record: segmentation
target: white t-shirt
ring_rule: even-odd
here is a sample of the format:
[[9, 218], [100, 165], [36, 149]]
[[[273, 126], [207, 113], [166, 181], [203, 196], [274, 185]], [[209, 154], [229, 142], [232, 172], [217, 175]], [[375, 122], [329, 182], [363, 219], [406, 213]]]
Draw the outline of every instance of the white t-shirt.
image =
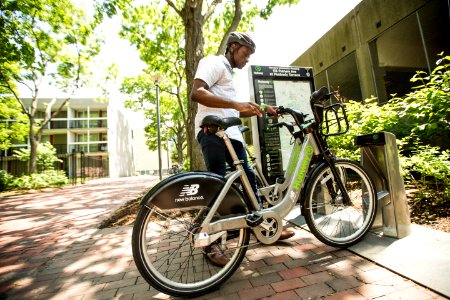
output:
[[[222, 55], [218, 56], [210, 55], [200, 60], [194, 79], [200, 79], [206, 83], [209, 87], [209, 91], [215, 95], [224, 97], [238, 102], [237, 93], [233, 81], [233, 75], [231, 66], [225, 56]], [[203, 118], [208, 115], [216, 115], [223, 118], [228, 117], [239, 117], [240, 115], [238, 111], [234, 109], [208, 107], [198, 103], [198, 110], [195, 119], [195, 125], [197, 129], [197, 134], [200, 129], [200, 125]], [[226, 130], [228, 137], [243, 142], [242, 134], [237, 126], [232, 126]]]

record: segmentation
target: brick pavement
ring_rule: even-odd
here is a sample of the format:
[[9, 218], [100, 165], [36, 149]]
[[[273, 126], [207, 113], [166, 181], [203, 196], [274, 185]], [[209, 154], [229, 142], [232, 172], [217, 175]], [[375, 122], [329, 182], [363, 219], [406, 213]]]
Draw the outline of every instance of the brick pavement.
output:
[[[4, 197], [0, 198], [0, 275], [3, 282], [0, 299], [175, 299], [151, 288], [142, 278], [136, 269], [131, 254], [131, 227], [127, 226], [98, 230], [97, 226], [112, 210], [135, 197], [151, 183], [151, 179], [137, 177], [118, 180], [106, 180], [75, 187], [37, 193]], [[199, 299], [377, 299], [446, 299], [437, 294], [348, 251], [332, 248], [321, 243], [308, 232], [298, 227], [290, 227], [297, 232], [294, 238], [268, 246], [251, 247], [238, 271], [217, 290]]]

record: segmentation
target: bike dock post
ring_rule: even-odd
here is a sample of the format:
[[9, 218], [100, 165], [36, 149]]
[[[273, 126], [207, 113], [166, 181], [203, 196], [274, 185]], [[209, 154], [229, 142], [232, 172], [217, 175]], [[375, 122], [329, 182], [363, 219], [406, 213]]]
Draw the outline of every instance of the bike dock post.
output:
[[410, 234], [411, 230], [410, 214], [408, 208], [406, 195], [403, 178], [401, 174], [395, 135], [389, 132], [378, 132], [362, 135], [358, 135], [355, 139], [355, 144], [360, 147], [361, 153], [361, 163], [371, 177], [374, 182], [378, 200], [378, 209], [373, 228], [382, 228], [383, 235], [398, 238], [402, 238]]

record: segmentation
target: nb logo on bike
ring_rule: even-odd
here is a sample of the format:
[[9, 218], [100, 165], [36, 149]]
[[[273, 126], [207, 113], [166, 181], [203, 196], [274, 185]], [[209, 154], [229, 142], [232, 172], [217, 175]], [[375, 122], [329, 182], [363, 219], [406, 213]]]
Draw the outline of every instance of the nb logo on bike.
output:
[[194, 196], [198, 194], [199, 186], [200, 188], [199, 184], [192, 184], [190, 185], [184, 185], [179, 195], [179, 197], [183, 197], [181, 198], [177, 198], [176, 197], [175, 202], [182, 202], [198, 200], [202, 200], [205, 198], [202, 196]]

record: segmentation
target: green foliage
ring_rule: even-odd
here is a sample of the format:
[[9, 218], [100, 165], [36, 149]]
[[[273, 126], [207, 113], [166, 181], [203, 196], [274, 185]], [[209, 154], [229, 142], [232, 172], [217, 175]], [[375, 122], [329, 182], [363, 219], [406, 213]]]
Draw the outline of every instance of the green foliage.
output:
[[19, 177], [11, 179], [8, 185], [7, 189], [39, 189], [47, 187], [61, 186], [66, 185], [69, 181], [64, 171], [58, 170], [47, 170], [40, 173], [35, 173], [30, 175], [26, 175]]
[[418, 146], [411, 156], [402, 158], [402, 166], [409, 171], [410, 176], [409, 180], [417, 189], [415, 196], [410, 202], [413, 218], [416, 218], [418, 222], [425, 220], [433, 220], [437, 217], [448, 217], [450, 214], [450, 186], [449, 182], [450, 174], [450, 150], [442, 151], [437, 147], [427, 146]]
[[23, 84], [30, 89], [31, 93], [36, 93], [28, 83], [38, 81], [43, 78], [47, 78], [53, 84], [66, 91], [78, 87], [81, 81], [80, 75], [84, 73], [87, 61], [99, 50], [97, 41], [90, 39], [93, 32], [93, 24], [88, 21], [83, 10], [77, 7], [69, 0], [23, 0], [19, 1], [2, 1], [0, 18], [4, 29], [1, 35], [0, 42], [8, 47], [0, 47], [0, 84], [15, 93], [15, 87], [19, 84]]
[[[14, 143], [21, 143], [25, 142], [26, 137], [28, 134], [28, 121], [26, 116], [21, 111], [20, 106], [14, 98], [10, 96], [5, 95], [0, 97], [0, 150], [6, 150], [10, 148]], [[0, 95], [4, 90], [0, 86]]]
[[438, 146], [444, 149], [450, 149], [450, 104], [450, 56], [444, 56], [436, 62], [437, 66], [428, 76], [424, 71], [417, 72], [411, 80], [418, 84], [413, 92], [409, 93], [403, 98], [392, 99], [402, 105], [404, 109], [399, 110], [399, 117], [403, 122], [404, 131], [408, 132], [411, 138], [407, 141], [410, 145], [417, 138], [424, 144], [428, 144]]
[[449, 185], [450, 169], [450, 114], [449, 110], [450, 96], [450, 56], [444, 56], [437, 61], [437, 66], [429, 76], [420, 71], [410, 81], [419, 83], [412, 92], [401, 98], [395, 97], [385, 104], [380, 106], [375, 99], [368, 99], [364, 104], [350, 101], [346, 105], [346, 110], [350, 123], [350, 134], [329, 138], [329, 146], [336, 151], [337, 156], [348, 157], [359, 160], [360, 151], [353, 143], [353, 139], [356, 135], [382, 131], [395, 133], [400, 150], [400, 160], [406, 181], [415, 185], [419, 189], [415, 197], [411, 202], [414, 213], [429, 217], [432, 211], [441, 216], [448, 216], [450, 201], [450, 189]]
[[[37, 150], [37, 162], [38, 170], [54, 170], [54, 166], [56, 162], [63, 162], [56, 155], [56, 150], [53, 145], [49, 142], [44, 142], [46, 143], [39, 144]], [[30, 157], [30, 149], [20, 149], [14, 151], [14, 156], [18, 158], [19, 160], [24, 161], [29, 161]]]
[[[122, 8], [124, 0], [101, 0], [93, 2], [86, 1], [56, 0], [9, 0], [0, 2], [0, 60], [0, 88], [13, 96], [20, 105], [22, 112], [28, 117], [30, 126], [29, 137], [31, 147], [30, 156], [36, 154], [35, 147], [39, 142], [44, 129], [50, 120], [58, 114], [76, 90], [87, 82], [90, 74], [87, 63], [100, 51], [100, 40], [95, 37], [94, 30], [104, 14], [110, 15], [116, 12], [114, 8]], [[69, 95], [54, 110], [52, 106], [56, 103], [41, 100], [39, 93], [43, 81], [55, 87], [62, 93]], [[29, 95], [18, 95], [18, 86], [25, 88], [30, 93], [31, 103], [24, 104], [21, 97]], [[45, 106], [48, 112], [40, 123], [36, 120], [38, 110]], [[97, 10], [90, 19], [86, 13], [90, 7], [79, 7], [83, 5], [90, 5]], [[30, 161], [30, 172], [36, 172], [35, 156]]]
[[[121, 35], [129, 40], [139, 50], [141, 59], [149, 66], [144, 72], [154, 80], [160, 77], [161, 90], [173, 95], [176, 100], [177, 105], [166, 105], [171, 109], [165, 120], [170, 115], [171, 121], [165, 124], [161, 129], [167, 130], [168, 137], [174, 142], [178, 164], [182, 164], [184, 153], [188, 143], [192, 145], [192, 141], [187, 141], [188, 132], [192, 140], [195, 126], [192, 121], [197, 108], [196, 104], [188, 101], [188, 90], [191, 86], [195, 70], [199, 61], [205, 54], [224, 53], [226, 37], [229, 32], [237, 30], [246, 31], [252, 28], [252, 21], [258, 16], [267, 18], [275, 6], [280, 5], [297, 3], [299, 0], [272, 0], [264, 3], [247, 0], [237, 1], [188, 1], [184, 0], [170, 1], [147, 1], [143, 6], [141, 2], [135, 2], [130, 9], [124, 11]], [[136, 89], [131, 86], [131, 80], [122, 84], [122, 91], [131, 95], [129, 105], [135, 109], [148, 109], [148, 102], [155, 105], [151, 97], [142, 97], [146, 91], [136, 98]], [[154, 145], [155, 118], [150, 118], [147, 130], [150, 146]], [[199, 156], [189, 150], [192, 168], [200, 168]], [[162, 110], [164, 110], [165, 100], [161, 100]]]
[[[157, 2], [152, 2], [145, 6], [137, 7], [128, 12], [128, 17], [123, 22], [122, 35], [138, 48], [141, 58], [148, 66], [144, 73], [124, 80], [121, 87], [122, 92], [128, 94], [130, 98], [126, 102], [126, 106], [134, 110], [143, 112], [148, 123], [145, 129], [149, 150], [157, 150], [157, 133], [158, 127], [156, 109], [156, 82], [159, 89], [160, 115], [160, 125], [161, 139], [164, 149], [169, 141], [174, 145], [172, 155], [178, 163], [182, 164], [185, 158], [186, 138], [186, 133], [184, 129], [186, 125], [187, 90], [184, 84], [185, 80], [185, 52], [183, 46], [184, 42], [183, 38], [184, 32], [183, 28], [179, 26], [167, 26], [167, 24], [176, 24], [179, 16], [168, 6], [162, 6]], [[158, 14], [152, 13], [158, 9]]]
[[359, 160], [359, 148], [354, 145], [354, 137], [361, 134], [383, 131], [394, 132], [392, 133], [397, 134], [398, 129], [401, 128], [398, 124], [398, 107], [397, 103], [391, 102], [387, 103], [380, 107], [376, 98], [366, 99], [365, 103], [350, 101], [347, 103], [345, 108], [350, 125], [349, 132], [348, 134], [330, 137], [328, 141], [331, 148], [336, 151], [338, 156]]
[[10, 186], [13, 179], [13, 176], [12, 176], [5, 171], [4, 170], [0, 170], [0, 191], [4, 191], [7, 190]]

